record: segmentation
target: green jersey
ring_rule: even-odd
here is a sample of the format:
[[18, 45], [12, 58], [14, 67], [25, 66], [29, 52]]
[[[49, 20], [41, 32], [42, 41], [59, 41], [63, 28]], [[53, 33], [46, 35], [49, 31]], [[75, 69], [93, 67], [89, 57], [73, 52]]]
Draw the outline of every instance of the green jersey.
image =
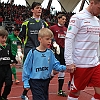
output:
[[13, 33], [9, 35], [8, 34], [7, 43], [10, 44], [12, 53], [15, 57], [17, 53], [17, 46], [20, 45], [21, 45], [21, 41], [18, 36], [17, 36]]

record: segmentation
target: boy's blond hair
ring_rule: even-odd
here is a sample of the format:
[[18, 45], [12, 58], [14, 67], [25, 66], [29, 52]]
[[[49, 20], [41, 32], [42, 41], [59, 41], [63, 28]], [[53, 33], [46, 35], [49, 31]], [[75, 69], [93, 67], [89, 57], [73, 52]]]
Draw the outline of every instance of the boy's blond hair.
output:
[[0, 36], [8, 36], [8, 34], [7, 30], [4, 29], [0, 29]]
[[39, 30], [38, 37], [42, 37], [49, 36], [51, 38], [55, 37], [54, 36], [53, 33], [50, 29], [46, 28], [43, 28]]

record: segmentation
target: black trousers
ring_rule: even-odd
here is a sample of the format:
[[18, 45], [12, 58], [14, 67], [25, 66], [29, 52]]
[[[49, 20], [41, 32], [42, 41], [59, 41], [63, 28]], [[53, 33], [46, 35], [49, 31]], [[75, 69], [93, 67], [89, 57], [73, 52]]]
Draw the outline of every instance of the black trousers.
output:
[[64, 52], [64, 48], [62, 47], [60, 47], [60, 54], [58, 55], [55, 51], [55, 56], [57, 60], [59, 60], [61, 65], [65, 65]]
[[[0, 98], [1, 98], [1, 96], [6, 99], [9, 94], [10, 94], [12, 83], [12, 74], [11, 70], [10, 65], [6, 65], [4, 66], [0, 66]], [[1, 92], [2, 90], [3, 84], [4, 86], [3, 92]], [[5, 83], [5, 84], [4, 85], [4, 83]], [[2, 94], [1, 95], [1, 93], [2, 93]], [[0, 100], [1, 100], [1, 99], [0, 99]]]
[[33, 97], [33, 99], [31, 100], [48, 100], [48, 91], [49, 87], [50, 79], [44, 79], [46, 80], [40, 79], [30, 79], [29, 81], [30, 87]]

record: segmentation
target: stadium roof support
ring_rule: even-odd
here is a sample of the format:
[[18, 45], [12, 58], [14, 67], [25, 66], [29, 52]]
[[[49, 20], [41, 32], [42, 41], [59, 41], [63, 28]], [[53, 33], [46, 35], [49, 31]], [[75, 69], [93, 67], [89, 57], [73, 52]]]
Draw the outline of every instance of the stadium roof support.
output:
[[86, 0], [82, 0], [82, 2], [79, 10], [80, 12], [83, 8]]
[[[79, 2], [81, 0], [58, 0], [61, 4], [63, 7], [62, 11], [63, 10], [65, 9], [67, 12], [72, 12], [76, 6]], [[29, 4], [30, 6], [34, 1], [42, 3], [44, 1], [42, 0], [26, 0]]]

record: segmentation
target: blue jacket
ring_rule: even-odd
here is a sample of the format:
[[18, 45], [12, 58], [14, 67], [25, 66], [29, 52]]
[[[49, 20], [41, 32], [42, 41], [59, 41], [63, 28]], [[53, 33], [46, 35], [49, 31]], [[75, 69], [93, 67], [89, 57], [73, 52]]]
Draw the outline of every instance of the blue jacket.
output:
[[24, 63], [22, 78], [22, 80], [24, 83], [24, 87], [27, 87], [28, 89], [28, 81], [30, 78], [33, 79], [46, 79], [50, 78], [52, 70], [61, 71], [62, 71], [66, 70], [66, 66], [64, 65], [60, 65], [60, 63], [55, 57], [53, 53], [50, 49], [46, 49], [46, 51], [41, 51], [43, 52], [36, 50], [38, 49], [31, 49], [28, 54]]

